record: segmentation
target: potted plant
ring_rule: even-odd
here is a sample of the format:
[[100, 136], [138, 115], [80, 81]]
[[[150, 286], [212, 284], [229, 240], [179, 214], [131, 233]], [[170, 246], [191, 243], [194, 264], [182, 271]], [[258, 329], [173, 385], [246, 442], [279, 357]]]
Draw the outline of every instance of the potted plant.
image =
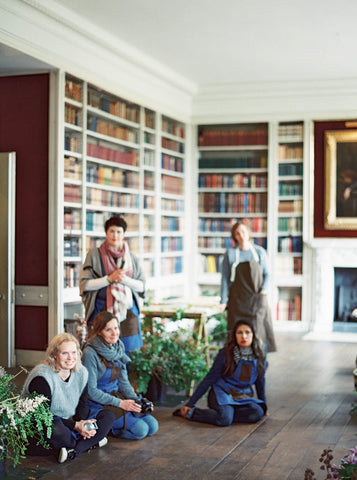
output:
[[[145, 317], [142, 321], [143, 343], [144, 344], [142, 348], [131, 353], [130, 375], [131, 380], [136, 387], [137, 391], [146, 394], [150, 383], [157, 381], [159, 384], [172, 388], [175, 392], [186, 391], [190, 388], [192, 382], [197, 382], [206, 374], [208, 367], [206, 363], [204, 354], [205, 346], [198, 343], [196, 334], [182, 328], [170, 333], [166, 332], [164, 320], [156, 319], [149, 319]], [[158, 398], [150, 398], [153, 401]]]
[[7, 374], [4, 368], [0, 366], [0, 468], [4, 474], [6, 460], [11, 460], [14, 467], [20, 463], [20, 459], [25, 457], [26, 450], [29, 443], [30, 439], [34, 438], [39, 445], [47, 446], [47, 439], [51, 436], [53, 420], [53, 416], [48, 405], [48, 399], [42, 395], [32, 395], [27, 397], [21, 396], [19, 389], [13, 380], [21, 371], [15, 376]]

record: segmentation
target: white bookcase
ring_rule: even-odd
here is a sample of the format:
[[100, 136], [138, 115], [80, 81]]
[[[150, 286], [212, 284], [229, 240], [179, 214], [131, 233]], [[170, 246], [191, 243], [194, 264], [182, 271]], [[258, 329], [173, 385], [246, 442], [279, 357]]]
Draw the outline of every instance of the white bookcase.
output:
[[126, 236], [131, 251], [138, 256], [145, 272], [149, 296], [184, 295], [184, 259], [186, 247], [184, 237], [184, 220], [186, 212], [185, 177], [186, 127], [184, 123], [122, 98], [68, 74], [63, 74], [63, 91], [60, 95], [64, 102], [64, 121], [59, 118], [59, 124], [63, 125], [64, 145], [59, 154], [58, 178], [64, 180], [59, 187], [62, 215], [59, 220], [59, 231], [64, 233], [59, 240], [58, 263], [63, 269], [60, 297], [64, 305], [63, 314], [64, 319], [83, 314], [78, 286], [79, 272], [88, 249], [99, 245], [104, 241], [104, 221], [113, 214], [123, 214], [128, 224]]

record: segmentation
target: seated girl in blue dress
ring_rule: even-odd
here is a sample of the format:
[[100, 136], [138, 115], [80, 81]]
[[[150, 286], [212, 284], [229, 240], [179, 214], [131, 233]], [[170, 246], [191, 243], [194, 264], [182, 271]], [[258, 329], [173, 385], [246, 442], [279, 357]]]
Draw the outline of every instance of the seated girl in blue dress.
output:
[[[116, 419], [112, 427], [112, 434], [117, 437], [129, 439], [140, 439], [158, 432], [158, 421], [148, 413], [141, 413], [142, 407], [138, 402], [139, 398], [129, 380], [126, 366], [130, 359], [125, 352], [124, 343], [119, 339], [120, 331], [118, 319], [113, 313], [102, 311], [96, 315], [90, 334], [90, 338], [83, 350], [83, 362], [89, 372], [88, 383], [89, 405], [93, 416], [104, 409], [114, 411]], [[153, 410], [153, 404], [150, 409]]]
[[[209, 372], [199, 385], [185, 406], [173, 412], [175, 416], [181, 416], [189, 420], [221, 426], [227, 426], [233, 423], [255, 423], [262, 419], [267, 413], [265, 390], [266, 355], [264, 345], [256, 336], [252, 323], [247, 319], [237, 321], [224, 348], [220, 350]], [[209, 409], [202, 409], [195, 406], [196, 402], [206, 393], [209, 388], [208, 403]], [[254, 397], [253, 384], [258, 398]]]

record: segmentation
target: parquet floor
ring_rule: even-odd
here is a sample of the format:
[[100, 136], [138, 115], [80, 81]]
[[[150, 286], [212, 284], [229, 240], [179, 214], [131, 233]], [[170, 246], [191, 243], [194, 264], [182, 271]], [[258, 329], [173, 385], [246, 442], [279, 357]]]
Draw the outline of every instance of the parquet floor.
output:
[[29, 457], [13, 472], [7, 478], [57, 480], [63, 479], [86, 480], [98, 479], [153, 480], [202, 480], [206, 479], [239, 480], [303, 480], [305, 468], [310, 467], [315, 471], [318, 479], [325, 479], [319, 467], [318, 457], [324, 448], [331, 447], [337, 464], [350, 448], [357, 445], [357, 417], [350, 417], [351, 403], [357, 402], [352, 374], [357, 353], [357, 345], [352, 343], [304, 341], [299, 333], [279, 333], [277, 337], [279, 351], [269, 355], [269, 366], [267, 374], [267, 395], [270, 415], [256, 425], [236, 425], [222, 428], [193, 423], [172, 416], [173, 407], [156, 407], [155, 414], [160, 424], [160, 430], [155, 436], [137, 442], [110, 438], [109, 443], [105, 448], [87, 453], [71, 462], [59, 465], [53, 457]]

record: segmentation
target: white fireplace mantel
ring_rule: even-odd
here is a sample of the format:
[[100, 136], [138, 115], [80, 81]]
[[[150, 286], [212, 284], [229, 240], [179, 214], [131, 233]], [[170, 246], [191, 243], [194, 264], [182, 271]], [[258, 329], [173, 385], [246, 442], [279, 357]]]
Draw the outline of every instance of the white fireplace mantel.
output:
[[[311, 331], [307, 337], [319, 339], [330, 335], [333, 331], [335, 291], [334, 290], [335, 274], [334, 270], [336, 267], [345, 268], [357, 268], [357, 239], [322, 238], [324, 239], [314, 239], [305, 246], [311, 250], [311, 288]], [[357, 334], [348, 334], [348, 338], [357, 342]], [[334, 332], [334, 337], [342, 337], [346, 338], [346, 334], [338, 334], [338, 332]]]

